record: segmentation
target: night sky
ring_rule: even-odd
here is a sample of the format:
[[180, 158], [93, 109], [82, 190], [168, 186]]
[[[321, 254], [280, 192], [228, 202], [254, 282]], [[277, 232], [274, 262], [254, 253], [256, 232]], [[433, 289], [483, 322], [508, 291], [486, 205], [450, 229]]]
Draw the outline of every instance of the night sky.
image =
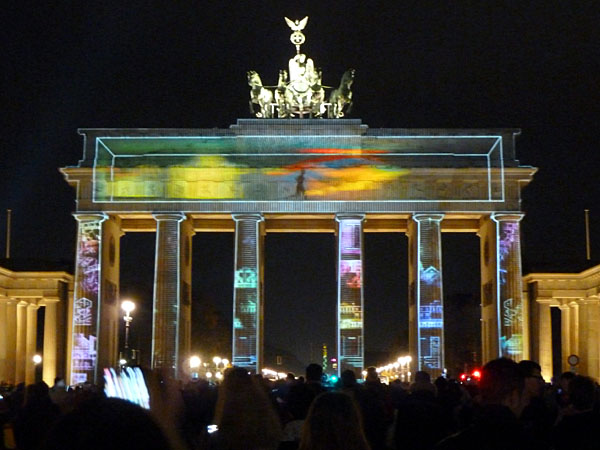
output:
[[[295, 54], [283, 16], [295, 19], [310, 16], [303, 50], [323, 71], [324, 84], [336, 86], [346, 68], [356, 68], [353, 116], [373, 128], [521, 128], [522, 134], [517, 141], [517, 157], [522, 164], [540, 168], [533, 181], [523, 192], [522, 252], [525, 267], [539, 267], [551, 261], [557, 270], [571, 262], [585, 260], [584, 208], [591, 209], [592, 259], [600, 259], [600, 200], [598, 130], [600, 119], [600, 8], [595, 1], [474, 2], [281, 2], [143, 1], [111, 2], [17, 2], [5, 12], [2, 93], [3, 130], [0, 151], [0, 251], [5, 249], [5, 209], [13, 209], [12, 257], [73, 261], [75, 237], [74, 190], [66, 184], [57, 168], [77, 164], [83, 150], [77, 128], [224, 128], [249, 115], [246, 70], [257, 70], [266, 84], [276, 84], [278, 71]], [[334, 345], [335, 301], [335, 246], [332, 234], [285, 234], [266, 237], [266, 344], [297, 354], [303, 363], [319, 355], [317, 348], [324, 342]], [[388, 351], [406, 344], [406, 237], [402, 234], [375, 234], [365, 236], [365, 327], [367, 352]], [[212, 302], [230, 322], [233, 236], [200, 234], [194, 238], [194, 300]], [[152, 294], [153, 236], [148, 234], [123, 237], [122, 292], [144, 304], [133, 325], [150, 327], [147, 311]], [[475, 235], [444, 235], [444, 295], [479, 296], [478, 239]]]

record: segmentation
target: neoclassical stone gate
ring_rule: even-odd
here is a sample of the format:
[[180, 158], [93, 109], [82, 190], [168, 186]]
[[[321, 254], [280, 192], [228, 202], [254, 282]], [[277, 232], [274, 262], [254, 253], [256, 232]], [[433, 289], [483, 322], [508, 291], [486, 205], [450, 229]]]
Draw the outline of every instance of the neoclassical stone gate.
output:
[[62, 169], [67, 181], [77, 189], [78, 246], [74, 292], [73, 329], [70, 344], [71, 382], [97, 379], [103, 367], [115, 366], [118, 352], [119, 241], [124, 232], [156, 232], [156, 253], [152, 354], [152, 367], [168, 369], [176, 378], [190, 351], [191, 271], [191, 236], [198, 231], [230, 231], [235, 233], [234, 302], [232, 363], [256, 371], [261, 370], [263, 350], [263, 238], [266, 233], [287, 231], [336, 233], [338, 246], [337, 345], [338, 371], [363, 369], [363, 232], [405, 232], [409, 239], [409, 336], [411, 352], [419, 367], [436, 374], [444, 368], [443, 280], [441, 262], [441, 232], [474, 232], [481, 237], [482, 356], [485, 361], [503, 354], [518, 360], [529, 356], [529, 335], [523, 317], [519, 221], [522, 217], [519, 192], [532, 179], [535, 168], [520, 165], [515, 156], [515, 138], [520, 131], [509, 129], [371, 129], [356, 119], [241, 119], [228, 129], [84, 129], [84, 156], [77, 166]]

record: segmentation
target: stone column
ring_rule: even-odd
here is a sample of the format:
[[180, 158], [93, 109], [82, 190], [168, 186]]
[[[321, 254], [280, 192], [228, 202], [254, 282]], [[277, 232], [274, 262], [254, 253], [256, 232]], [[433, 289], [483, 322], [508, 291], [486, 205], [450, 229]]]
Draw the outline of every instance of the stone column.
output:
[[364, 322], [363, 277], [363, 261], [362, 257], [363, 237], [363, 226], [364, 215], [337, 215], [336, 220], [338, 224], [338, 259], [337, 276], [338, 290], [337, 313], [337, 335], [338, 375], [347, 370], [353, 370], [359, 378], [364, 365]]
[[179, 346], [180, 362], [182, 363], [190, 357], [191, 353], [191, 314], [192, 292], [192, 238], [195, 233], [193, 227], [193, 221], [190, 219], [181, 222], [180, 247], [180, 277], [181, 299], [179, 323], [180, 323], [179, 342]]
[[25, 381], [26, 385], [35, 383], [35, 372], [36, 368], [32, 358], [36, 354], [37, 346], [37, 314], [38, 308], [37, 304], [31, 303], [27, 305], [26, 319], [27, 323], [26, 340], [25, 373]]
[[552, 341], [552, 335], [550, 303], [551, 299], [545, 300], [537, 299], [538, 319], [539, 328], [538, 333], [539, 350], [538, 361], [544, 374], [548, 380], [553, 374]]
[[570, 335], [571, 353], [579, 356], [579, 304], [575, 301], [571, 301], [570, 306]]
[[16, 364], [15, 383], [25, 382], [26, 354], [27, 349], [26, 345], [27, 341], [27, 302], [23, 301], [19, 301], [17, 305], [17, 316], [16, 339]]
[[8, 338], [7, 334], [8, 330], [7, 328], [8, 324], [7, 319], [7, 303], [8, 303], [6, 299], [0, 299], [0, 381], [8, 381], [8, 370], [7, 366], [8, 362], [7, 358], [8, 350]]
[[500, 356], [499, 341], [499, 328], [497, 299], [498, 299], [496, 262], [497, 258], [496, 233], [495, 223], [488, 216], [481, 220], [480, 228], [478, 234], [480, 238], [480, 259], [481, 281], [481, 316], [482, 326], [481, 330], [482, 336], [482, 362], [485, 363]]
[[263, 264], [263, 229], [264, 225], [263, 218], [260, 214], [234, 214], [235, 228], [234, 285], [234, 294], [232, 363], [236, 366], [243, 367], [251, 372], [260, 373], [263, 365], [263, 339], [264, 297], [263, 284], [264, 275]]
[[72, 315], [72, 331], [70, 356], [71, 356], [70, 384], [82, 383], [86, 381], [97, 382], [97, 355], [98, 349], [97, 342], [99, 330], [101, 288], [102, 228], [102, 223], [106, 220], [107, 216], [103, 214], [74, 214], [78, 224], [78, 234], [76, 248], [76, 258], [74, 284], [74, 295]]
[[157, 222], [153, 310], [153, 322], [152, 365], [153, 369], [163, 369], [168, 376], [176, 379], [179, 374], [179, 349], [180, 315], [181, 302], [180, 293], [180, 224], [186, 217], [180, 213], [172, 214], [155, 214], [154, 217]]
[[562, 303], [559, 307], [561, 311], [561, 351], [562, 371], [567, 371], [569, 366], [567, 360], [572, 351], [570, 340], [571, 335], [570, 330], [570, 306], [566, 303]]
[[99, 320], [97, 365], [96, 370], [96, 379], [102, 379], [104, 368], [117, 367], [119, 348], [119, 326], [121, 314], [119, 294], [120, 266], [120, 239], [124, 234], [121, 229], [119, 218], [110, 216], [102, 225], [102, 240], [100, 278], [100, 297], [98, 314]]
[[441, 222], [444, 216], [440, 214], [418, 214], [413, 216], [412, 220], [409, 226], [409, 243], [411, 250], [409, 276], [409, 282], [412, 287], [414, 298], [409, 307], [413, 309], [409, 319], [409, 325], [411, 329], [409, 333], [410, 347], [417, 357], [418, 369], [429, 372], [434, 378], [440, 375], [444, 368], [443, 298], [443, 287], [441, 245]]
[[57, 361], [57, 302], [45, 299], [45, 304], [44, 327], [43, 352], [43, 370], [42, 375], [43, 381], [50, 386], [53, 386], [56, 375]]
[[5, 332], [6, 338], [6, 347], [5, 376], [3, 379], [12, 384], [16, 384], [16, 357], [17, 335], [17, 302], [10, 298], [6, 303], [6, 319], [7, 319]]
[[496, 264], [499, 320], [499, 342], [501, 355], [518, 361], [522, 360], [524, 354], [523, 329], [525, 325], [523, 319], [522, 280], [519, 222], [523, 216], [522, 214], [495, 214], [491, 217], [496, 223]]
[[600, 311], [599, 298], [589, 297], [580, 300], [580, 351], [580, 363], [576, 370], [582, 374], [598, 380], [599, 374], [599, 341]]

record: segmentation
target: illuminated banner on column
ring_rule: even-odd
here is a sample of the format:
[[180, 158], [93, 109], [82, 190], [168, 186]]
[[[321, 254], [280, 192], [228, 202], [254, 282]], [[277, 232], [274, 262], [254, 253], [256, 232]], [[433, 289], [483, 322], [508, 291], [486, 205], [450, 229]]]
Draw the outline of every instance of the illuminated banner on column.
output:
[[443, 332], [443, 293], [441, 255], [441, 239], [440, 226], [443, 215], [417, 215], [413, 217], [417, 224], [418, 252], [417, 258], [418, 264], [417, 297], [418, 319], [418, 335], [419, 369], [429, 371], [434, 375], [438, 375], [444, 367]]
[[361, 370], [363, 366], [364, 347], [363, 338], [363, 301], [362, 278], [362, 217], [343, 217], [339, 216], [335, 219], [339, 221], [338, 280], [338, 339], [339, 369], [340, 373], [347, 369], [356, 370]]
[[250, 371], [258, 373], [260, 361], [261, 343], [262, 336], [261, 309], [261, 265], [259, 260], [260, 248], [260, 231], [259, 227], [262, 217], [258, 215], [233, 215], [236, 222], [235, 249], [233, 341], [232, 360], [233, 365], [245, 368]]
[[523, 326], [521, 264], [519, 221], [523, 217], [517, 214], [513, 215], [496, 214], [491, 217], [497, 223], [496, 232], [497, 254], [497, 281], [499, 326], [500, 330], [499, 335], [501, 355], [517, 360], [523, 359]]
[[95, 378], [97, 351], [98, 313], [101, 247], [102, 222], [107, 218], [101, 214], [91, 216], [75, 216], [79, 222], [76, 260], [76, 274], [74, 290], [72, 347], [71, 362], [71, 384], [83, 383], [87, 381], [94, 382]]

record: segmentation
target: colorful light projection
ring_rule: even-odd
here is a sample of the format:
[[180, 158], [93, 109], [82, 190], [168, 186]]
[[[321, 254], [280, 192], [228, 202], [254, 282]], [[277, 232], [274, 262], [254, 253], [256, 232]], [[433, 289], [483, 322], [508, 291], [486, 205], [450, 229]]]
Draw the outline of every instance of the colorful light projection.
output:
[[496, 222], [497, 262], [497, 281], [500, 351], [502, 356], [508, 357], [517, 360], [523, 359], [523, 325], [522, 296], [520, 241], [519, 222], [523, 215], [510, 215], [496, 214], [491, 217]]
[[[497, 200], [503, 197], [500, 136], [464, 137], [376, 137], [360, 138], [344, 136], [259, 136], [227, 137], [206, 136], [191, 138], [97, 138], [93, 198], [95, 202], [211, 201], [244, 200], [251, 201], [326, 200], [385, 201], [404, 199], [421, 200], [453, 200], [450, 178], [444, 186], [428, 186], [420, 180], [422, 170], [435, 160], [436, 167], [470, 168], [479, 171], [462, 195], [467, 200]], [[471, 152], [457, 152], [457, 141]]]
[[260, 345], [262, 337], [261, 310], [261, 282], [259, 262], [260, 242], [260, 224], [262, 217], [258, 215], [235, 215], [236, 229], [234, 287], [232, 364], [256, 373], [260, 370]]
[[418, 313], [418, 340], [419, 364], [420, 370], [430, 371], [434, 374], [438, 374], [444, 369], [443, 336], [443, 305], [441, 251], [441, 240], [440, 225], [444, 215], [433, 215], [415, 215], [413, 219], [417, 222], [418, 273], [417, 290], [416, 294]]
[[97, 336], [98, 326], [100, 265], [102, 222], [107, 218], [102, 215], [82, 216], [76, 216], [79, 222], [78, 231], [76, 273], [74, 291], [72, 348], [71, 365], [71, 385], [95, 380], [97, 349]]
[[363, 338], [363, 301], [362, 278], [362, 217], [352, 216], [347, 218], [338, 216], [339, 227], [338, 280], [338, 356], [339, 363], [338, 368], [340, 373], [347, 369], [358, 371], [362, 370], [364, 357]]

